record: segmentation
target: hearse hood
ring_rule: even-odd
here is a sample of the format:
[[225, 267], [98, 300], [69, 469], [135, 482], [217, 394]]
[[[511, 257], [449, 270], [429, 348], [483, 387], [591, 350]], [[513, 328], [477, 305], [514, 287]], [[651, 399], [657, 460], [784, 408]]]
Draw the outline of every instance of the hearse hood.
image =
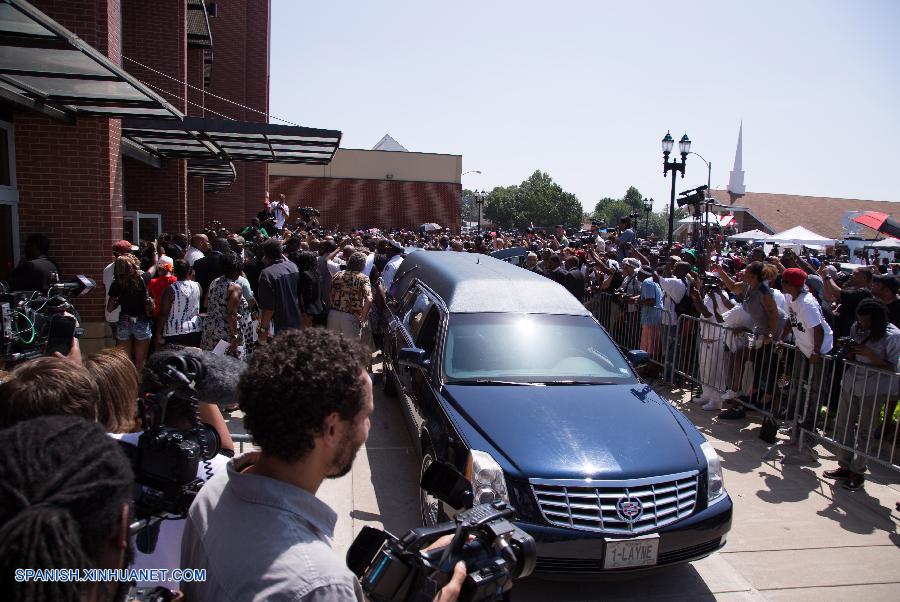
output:
[[485, 441], [502, 455], [497, 461], [513, 468], [526, 478], [571, 479], [624, 479], [671, 474], [701, 468], [701, 462], [673, 408], [645, 384], [528, 386], [508, 385], [481, 386], [456, 384], [443, 387], [462, 434], [474, 448]]

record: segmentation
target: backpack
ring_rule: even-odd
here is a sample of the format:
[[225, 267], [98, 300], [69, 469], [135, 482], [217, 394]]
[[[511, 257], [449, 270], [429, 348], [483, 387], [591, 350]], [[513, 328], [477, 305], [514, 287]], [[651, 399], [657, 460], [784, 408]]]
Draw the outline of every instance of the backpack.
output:
[[685, 284], [685, 291], [681, 300], [675, 304], [674, 309], [677, 316], [686, 315], [696, 317], [697, 313], [690, 295], [690, 287], [685, 278], [680, 280]]

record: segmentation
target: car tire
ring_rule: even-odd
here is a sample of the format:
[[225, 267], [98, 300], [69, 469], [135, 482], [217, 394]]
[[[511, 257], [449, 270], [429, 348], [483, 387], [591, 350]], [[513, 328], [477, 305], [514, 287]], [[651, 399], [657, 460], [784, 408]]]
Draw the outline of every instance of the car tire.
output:
[[[419, 487], [420, 507], [420, 513], [423, 526], [432, 526], [449, 520], [443, 509], [441, 502]], [[434, 460], [435, 456], [433, 449], [429, 447], [423, 451], [422, 461], [420, 467], [420, 480], [425, 471]]]

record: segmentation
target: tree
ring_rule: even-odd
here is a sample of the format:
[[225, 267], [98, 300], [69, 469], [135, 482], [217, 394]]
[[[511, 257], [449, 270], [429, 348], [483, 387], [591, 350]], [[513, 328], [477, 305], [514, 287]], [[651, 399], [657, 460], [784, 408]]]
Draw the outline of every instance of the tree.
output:
[[548, 226], [558, 224], [569, 226], [579, 226], [582, 222], [582, 206], [575, 195], [565, 191], [545, 172], [537, 170], [527, 179], [517, 186], [494, 188], [488, 197], [483, 214], [500, 227], [507, 228], [513, 227], [524, 228], [532, 224], [539, 226]]
[[634, 210], [643, 211], [643, 196], [635, 186], [630, 186], [621, 200], [624, 202]]
[[474, 191], [466, 189], [464, 189], [462, 193], [461, 212], [461, 219], [464, 221], [477, 221], [478, 215], [478, 210], [475, 201]]

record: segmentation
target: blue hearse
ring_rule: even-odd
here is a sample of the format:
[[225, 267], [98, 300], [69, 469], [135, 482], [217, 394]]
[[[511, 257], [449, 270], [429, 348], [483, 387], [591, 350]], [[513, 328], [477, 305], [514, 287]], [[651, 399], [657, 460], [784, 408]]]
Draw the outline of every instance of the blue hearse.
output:
[[[393, 298], [383, 316], [384, 387], [401, 402], [411, 435], [419, 445], [422, 472], [435, 460], [452, 465], [469, 480], [476, 504], [505, 499], [517, 510], [519, 527], [533, 535], [538, 545], [537, 574], [573, 576], [642, 570], [696, 560], [722, 548], [731, 525], [732, 503], [724, 487], [722, 471], [716, 452], [686, 417], [638, 378], [631, 365], [641, 354], [623, 355], [592, 315], [561, 286], [539, 275], [484, 255], [448, 252], [416, 252], [405, 259], [396, 273]], [[421, 511], [424, 524], [440, 522], [455, 511], [421, 490]]]

